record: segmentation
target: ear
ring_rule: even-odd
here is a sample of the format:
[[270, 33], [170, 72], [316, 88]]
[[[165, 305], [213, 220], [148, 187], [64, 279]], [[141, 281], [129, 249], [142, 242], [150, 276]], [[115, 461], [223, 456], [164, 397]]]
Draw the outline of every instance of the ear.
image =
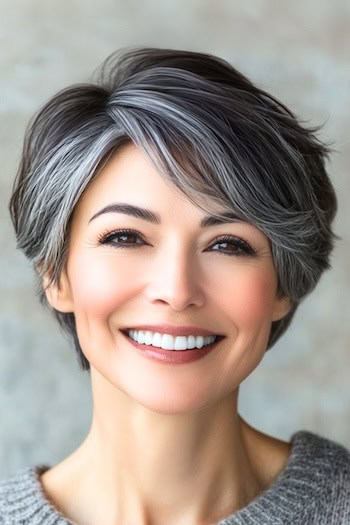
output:
[[272, 321], [276, 321], [280, 320], [284, 317], [291, 311], [292, 307], [292, 303], [290, 299], [288, 297], [284, 296], [278, 296], [280, 297], [276, 297], [275, 302], [273, 309], [272, 316]]
[[43, 278], [43, 284], [46, 297], [50, 305], [56, 310], [63, 313], [70, 313], [74, 312], [74, 306], [71, 288], [67, 273], [65, 269], [63, 269], [60, 277], [59, 282], [50, 282], [50, 273], [46, 273]]

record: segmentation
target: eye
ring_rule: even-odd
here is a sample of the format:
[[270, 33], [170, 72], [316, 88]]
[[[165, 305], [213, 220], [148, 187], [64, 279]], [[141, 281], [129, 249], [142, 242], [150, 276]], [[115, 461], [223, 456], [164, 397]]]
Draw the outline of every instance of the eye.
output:
[[[118, 230], [116, 231], [108, 232], [103, 234], [99, 237], [98, 242], [103, 245], [110, 245], [117, 248], [120, 247], [125, 247], [130, 248], [134, 247], [138, 244], [145, 244], [139, 232], [132, 230]], [[136, 243], [136, 239], [141, 240], [141, 243]]]
[[226, 255], [233, 256], [256, 256], [257, 253], [252, 246], [243, 239], [227, 235], [217, 238], [215, 244], [211, 245], [213, 246], [222, 245], [226, 245], [226, 248], [223, 250], [219, 250], [215, 249], [213, 250]]
[[[140, 233], [134, 230], [129, 230], [120, 230], [110, 231], [103, 234], [98, 238], [98, 242], [102, 245], [109, 245], [118, 248], [134, 248], [141, 245], [147, 244]], [[257, 254], [250, 244], [243, 239], [227, 235], [226, 235], [216, 239], [215, 244], [210, 245], [213, 247], [220, 245], [226, 245], [225, 249], [218, 249], [212, 248], [213, 250], [218, 252], [218, 253], [230, 256], [256, 256]]]

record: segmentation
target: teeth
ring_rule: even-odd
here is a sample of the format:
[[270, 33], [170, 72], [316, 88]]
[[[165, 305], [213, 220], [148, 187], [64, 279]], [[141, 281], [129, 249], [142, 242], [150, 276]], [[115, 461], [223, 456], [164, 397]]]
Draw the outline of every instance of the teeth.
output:
[[192, 336], [194, 335], [186, 336], [174, 336], [167, 334], [156, 333], [149, 331], [143, 331], [131, 330], [127, 333], [132, 339], [139, 343], [164, 349], [165, 350], [174, 350], [179, 351], [196, 348], [200, 349], [205, 346], [214, 342], [218, 338], [215, 336]]

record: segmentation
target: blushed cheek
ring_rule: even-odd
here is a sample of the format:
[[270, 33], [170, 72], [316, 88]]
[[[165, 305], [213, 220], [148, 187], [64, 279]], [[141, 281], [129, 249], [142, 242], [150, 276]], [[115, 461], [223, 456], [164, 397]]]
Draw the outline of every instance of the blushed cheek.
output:
[[223, 302], [223, 310], [231, 316], [233, 321], [236, 325], [238, 330], [246, 327], [257, 328], [270, 317], [275, 295], [275, 280], [263, 272], [251, 272], [246, 275], [241, 275], [231, 281], [229, 285], [226, 284]]
[[70, 274], [72, 285], [73, 297], [75, 309], [88, 316], [92, 316], [97, 319], [105, 319], [114, 312], [120, 306], [130, 299], [137, 287], [136, 276], [126, 259], [116, 263], [112, 256], [103, 258], [102, 261], [100, 257], [95, 258], [90, 256], [86, 258], [75, 259], [75, 263], [70, 270]]

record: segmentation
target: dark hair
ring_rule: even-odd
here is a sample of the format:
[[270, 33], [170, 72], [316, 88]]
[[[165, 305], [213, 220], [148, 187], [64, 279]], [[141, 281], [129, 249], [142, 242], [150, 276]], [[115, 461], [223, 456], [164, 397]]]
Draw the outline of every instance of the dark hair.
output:
[[[329, 148], [316, 137], [317, 128], [309, 129], [302, 125], [286, 106], [255, 85], [227, 62], [210, 54], [169, 49], [147, 48], [130, 48], [114, 54], [103, 64], [97, 82], [71, 86], [52, 97], [37, 114], [27, 130], [22, 157], [10, 203], [10, 210], [17, 237], [18, 246], [33, 263], [38, 276], [38, 291], [41, 302], [49, 308], [41, 277], [50, 270], [52, 282], [59, 282], [60, 273], [66, 260], [69, 225], [73, 210], [84, 190], [99, 171], [114, 150], [127, 142], [132, 142], [144, 151], [164, 177], [169, 178], [194, 204], [202, 196], [209, 197], [262, 230], [269, 239], [278, 278], [278, 290], [281, 295], [289, 297], [293, 306], [289, 314], [272, 323], [268, 345], [269, 349], [286, 330], [301, 300], [314, 289], [323, 271], [330, 266], [329, 259], [336, 235], [332, 232], [331, 225], [337, 208], [336, 197], [325, 168]], [[83, 354], [78, 340], [73, 313], [62, 313], [52, 309], [60, 324], [73, 338], [81, 367], [89, 370], [89, 363]]]

